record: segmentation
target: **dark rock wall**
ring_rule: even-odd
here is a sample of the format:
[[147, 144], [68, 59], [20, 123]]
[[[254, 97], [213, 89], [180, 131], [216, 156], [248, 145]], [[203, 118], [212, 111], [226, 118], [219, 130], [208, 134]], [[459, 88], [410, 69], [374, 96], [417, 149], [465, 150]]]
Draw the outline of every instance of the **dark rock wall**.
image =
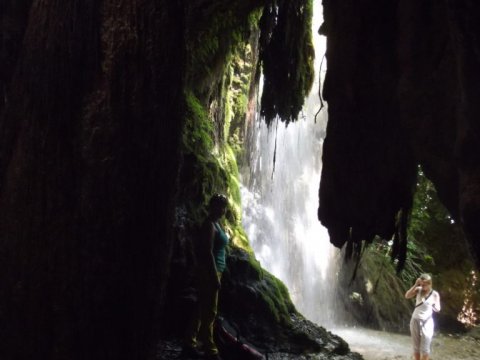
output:
[[156, 321], [168, 272], [175, 185], [178, 168], [178, 144], [182, 124], [183, 80], [183, 9], [180, 1], [21, 1], [2, 1], [0, 135], [0, 324], [0, 358], [5, 359], [138, 359], [146, 357], [152, 336], [161, 324]]
[[[231, 31], [248, 22], [247, 15], [269, 2], [262, 0], [228, 1], [135, 0], [115, 1], [73, 0], [0, 0], [0, 339], [1, 359], [146, 359], [155, 333], [170, 326], [160, 321], [173, 247], [173, 216], [180, 159], [179, 154], [187, 87], [206, 106], [218, 98], [227, 54], [239, 34]], [[454, 217], [463, 224], [476, 253], [480, 252], [476, 222], [480, 211], [478, 95], [480, 5], [473, 0], [437, 1], [324, 0], [329, 66], [325, 87], [330, 119], [325, 147], [320, 217], [329, 229], [334, 243], [340, 245], [349, 237], [353, 244], [377, 234], [387, 237], [396, 232], [395, 218], [400, 209], [409, 210], [417, 163], [421, 163]], [[207, 42], [213, 28], [215, 41]], [[218, 123], [216, 137], [223, 137]]]
[[[249, 26], [259, 22], [262, 8], [273, 1], [262, 0], [236, 1], [127, 0], [119, 2], [110, 0], [20, 1], [0, 0], [0, 238], [0, 337], [0, 359], [143, 359], [152, 353], [155, 334], [167, 333], [171, 326], [162, 315], [168, 298], [167, 283], [175, 283], [179, 274], [170, 277], [174, 247], [174, 210], [178, 202], [179, 175], [182, 161], [189, 162], [187, 157], [182, 158], [184, 125], [189, 116], [193, 122], [212, 120], [214, 131], [201, 139], [216, 146], [224, 141], [223, 105], [220, 100], [225, 82], [225, 68], [232, 50], [248, 33]], [[297, 20], [309, 21], [305, 8], [307, 1], [292, 3], [282, 0], [277, 3], [293, 11]], [[212, 165], [208, 174], [225, 182], [229, 177]]]
[[479, 103], [479, 27], [480, 5], [473, 1], [464, 0], [450, 1], [392, 1], [368, 0], [359, 2], [351, 0], [337, 1], [323, 0], [325, 23], [321, 30], [327, 35], [328, 70], [325, 82], [324, 95], [329, 105], [329, 121], [324, 149], [319, 218], [329, 230], [333, 244], [340, 246], [347, 242], [358, 244], [362, 240], [370, 241], [376, 235], [389, 238], [397, 232], [397, 255], [401, 258], [406, 247], [401, 235], [405, 223], [397, 220], [410, 209], [417, 165], [421, 163], [426, 175], [434, 182], [440, 198], [457, 221], [461, 222], [471, 243], [473, 254], [480, 255], [479, 229], [476, 224], [480, 214], [480, 181]]
[[456, 1], [447, 1], [448, 8], [449, 28], [451, 34], [456, 61], [455, 74], [459, 82], [458, 106], [455, 116], [457, 127], [456, 137], [454, 138], [455, 148], [454, 156], [457, 164], [458, 180], [458, 209], [461, 221], [464, 226], [467, 237], [471, 239], [473, 250], [477, 257], [477, 266], [480, 261], [480, 229], [477, 222], [480, 217], [480, 124], [479, 118], [480, 114], [480, 104], [478, 100], [480, 95], [480, 48], [480, 3], [470, 0], [460, 0]]

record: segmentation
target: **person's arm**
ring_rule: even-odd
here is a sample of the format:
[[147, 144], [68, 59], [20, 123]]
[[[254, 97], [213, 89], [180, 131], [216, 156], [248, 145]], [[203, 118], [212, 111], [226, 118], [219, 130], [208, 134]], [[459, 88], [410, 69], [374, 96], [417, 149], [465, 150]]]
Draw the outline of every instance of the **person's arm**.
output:
[[440, 294], [439, 296], [438, 292], [435, 292], [435, 297], [434, 302], [432, 306], [433, 310], [438, 313], [441, 309], [440, 298]]
[[417, 293], [421, 288], [420, 285], [421, 280], [422, 279], [418, 278], [415, 283], [405, 294], [405, 298], [408, 299], [415, 297]]

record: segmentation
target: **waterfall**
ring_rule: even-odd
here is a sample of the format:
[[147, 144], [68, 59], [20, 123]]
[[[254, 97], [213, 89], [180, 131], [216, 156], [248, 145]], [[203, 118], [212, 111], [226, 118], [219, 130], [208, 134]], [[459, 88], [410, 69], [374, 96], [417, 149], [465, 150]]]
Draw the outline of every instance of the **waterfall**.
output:
[[[314, 122], [314, 117], [320, 106], [318, 76], [321, 61], [326, 49], [325, 39], [317, 34], [322, 21], [322, 8], [319, 0], [316, 0], [314, 8], [313, 32], [316, 55], [315, 68], [317, 72], [316, 81], [299, 120], [286, 126], [281, 122], [273, 122], [270, 129], [257, 117], [254, 127], [253, 140], [249, 155], [250, 167], [243, 175], [242, 195], [243, 223], [257, 258], [265, 268], [283, 281], [289, 289], [293, 301], [299, 311], [309, 319], [324, 326], [332, 326], [334, 322], [334, 287], [336, 275], [335, 258], [337, 251], [330, 243], [327, 231], [317, 220], [318, 192], [322, 163], [322, 147], [327, 119], [327, 112], [325, 107]], [[323, 76], [326, 67], [324, 62], [322, 72]]]

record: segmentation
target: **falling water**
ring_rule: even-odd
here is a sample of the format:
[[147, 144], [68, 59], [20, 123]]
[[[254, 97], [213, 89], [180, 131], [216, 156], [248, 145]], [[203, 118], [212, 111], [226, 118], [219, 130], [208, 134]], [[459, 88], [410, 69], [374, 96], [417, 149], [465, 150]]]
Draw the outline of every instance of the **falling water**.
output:
[[[250, 167], [243, 177], [244, 183], [242, 189], [243, 223], [255, 253], [262, 266], [279, 278], [287, 285], [297, 309], [311, 320], [325, 326], [332, 326], [334, 321], [334, 289], [336, 270], [333, 259], [337, 251], [330, 244], [327, 231], [317, 220], [318, 190], [322, 165], [322, 147], [327, 119], [327, 113], [325, 107], [314, 122], [315, 115], [320, 107], [318, 76], [315, 84], [298, 122], [289, 124], [287, 129], [282, 122], [274, 123], [268, 129], [263, 120], [257, 119], [253, 136], [254, 140], [250, 153]], [[314, 42], [316, 53], [315, 69], [318, 72], [325, 49], [325, 38], [319, 36], [317, 32], [322, 20], [322, 10], [319, 1], [315, 1], [313, 25]], [[326, 67], [324, 62], [322, 70], [322, 76]]]

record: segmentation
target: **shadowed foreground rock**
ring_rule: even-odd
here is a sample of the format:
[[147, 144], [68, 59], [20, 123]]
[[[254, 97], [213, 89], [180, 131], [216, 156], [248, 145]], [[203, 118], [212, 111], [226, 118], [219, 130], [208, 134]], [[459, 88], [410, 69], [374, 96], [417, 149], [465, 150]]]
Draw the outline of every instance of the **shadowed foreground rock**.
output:
[[[251, 254], [244, 250], [232, 246], [227, 262], [227, 269], [222, 278], [222, 286], [219, 297], [219, 314], [230, 323], [238, 334], [241, 341], [251, 344], [270, 359], [361, 359], [360, 355], [351, 353], [347, 343], [339, 337], [332, 334], [320, 326], [313, 324], [296, 311], [285, 286], [277, 279], [261, 267]], [[177, 265], [173, 269], [174, 273], [181, 273], [185, 276], [169, 285], [170, 300], [167, 304], [167, 312], [170, 316], [163, 320], [173, 325], [163, 336], [157, 355], [159, 359], [169, 359], [168, 354], [180, 354], [181, 343], [175, 340], [182, 337], [196, 302], [196, 293], [192, 283], [194, 272], [191, 261], [177, 257]]]

